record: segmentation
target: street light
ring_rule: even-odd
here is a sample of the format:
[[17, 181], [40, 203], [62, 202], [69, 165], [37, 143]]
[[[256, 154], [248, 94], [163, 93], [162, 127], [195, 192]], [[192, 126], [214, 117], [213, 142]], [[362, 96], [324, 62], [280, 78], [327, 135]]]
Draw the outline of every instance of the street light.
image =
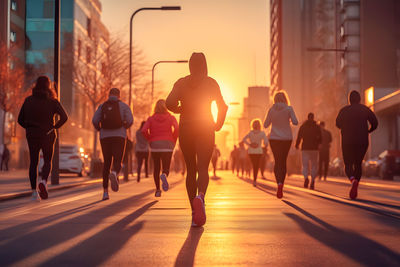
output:
[[145, 10], [157, 10], [168, 11], [181, 10], [181, 6], [163, 6], [159, 7], [146, 7], [138, 9], [131, 15], [130, 20], [130, 46], [129, 65], [129, 107], [131, 107], [132, 95], [132, 24], [134, 16], [139, 12]]
[[153, 102], [154, 86], [154, 74], [155, 68], [158, 64], [163, 63], [186, 63], [189, 61], [187, 60], [181, 60], [171, 61], [168, 60], [164, 61], [159, 61], [154, 64], [152, 68], [152, 84], [151, 95], [151, 99]]

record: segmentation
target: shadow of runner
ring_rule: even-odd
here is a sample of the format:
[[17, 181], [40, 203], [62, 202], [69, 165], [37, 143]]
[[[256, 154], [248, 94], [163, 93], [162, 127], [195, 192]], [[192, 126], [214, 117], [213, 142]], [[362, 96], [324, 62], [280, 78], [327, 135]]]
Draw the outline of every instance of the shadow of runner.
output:
[[325, 245], [343, 254], [361, 264], [365, 266], [399, 266], [400, 258], [400, 254], [375, 241], [358, 234], [358, 233], [342, 230], [326, 222], [304, 210], [291, 202], [284, 200], [282, 201], [312, 220], [319, 224], [319, 226], [308, 221], [293, 213], [283, 213], [297, 223], [302, 229], [306, 233], [313, 238]]
[[58, 266], [62, 265], [67, 266], [67, 265], [74, 266], [97, 266], [104, 262], [117, 252], [130, 238], [142, 229], [144, 221], [140, 221], [132, 226], [127, 227], [130, 223], [134, 221], [146, 212], [151, 207], [159, 201], [152, 201], [110, 226], [99, 232], [93, 236], [83, 241], [61, 254], [56, 256], [42, 264], [39, 266]]
[[194, 260], [197, 247], [204, 230], [203, 226], [198, 228], [191, 227], [187, 237], [182, 247], [179, 252], [175, 262], [175, 267], [181, 267], [193, 266], [194, 264]]

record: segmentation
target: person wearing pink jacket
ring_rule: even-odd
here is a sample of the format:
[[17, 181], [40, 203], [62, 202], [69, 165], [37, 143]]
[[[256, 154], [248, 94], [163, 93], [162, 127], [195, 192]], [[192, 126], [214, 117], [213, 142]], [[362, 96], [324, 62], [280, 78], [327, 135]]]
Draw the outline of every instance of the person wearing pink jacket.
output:
[[[154, 110], [154, 114], [148, 118], [141, 131], [150, 144], [151, 154], [154, 165], [154, 172], [153, 172], [156, 188], [155, 197], [161, 197], [160, 182], [160, 178], [162, 182], [162, 189], [168, 192], [169, 186], [167, 179], [169, 172], [171, 159], [174, 149], [176, 141], [179, 135], [179, 129], [177, 121], [167, 110], [165, 100], [161, 99], [156, 102]], [[162, 172], [160, 176], [161, 166], [162, 162]]]

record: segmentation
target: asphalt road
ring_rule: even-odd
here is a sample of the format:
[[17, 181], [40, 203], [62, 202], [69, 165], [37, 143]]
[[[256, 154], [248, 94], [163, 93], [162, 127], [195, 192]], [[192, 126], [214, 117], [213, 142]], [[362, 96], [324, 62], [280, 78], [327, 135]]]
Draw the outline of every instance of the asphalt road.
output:
[[275, 198], [275, 185], [270, 176], [253, 188], [250, 179], [239, 178], [226, 171], [218, 173], [220, 177], [211, 179], [206, 199], [207, 223], [203, 228], [190, 228], [191, 212], [186, 196], [184, 179], [179, 175], [173, 175], [169, 178], [171, 189], [163, 193], [161, 198], [155, 198], [152, 179], [144, 179], [139, 184], [133, 181], [121, 185], [120, 192], [110, 192], [110, 201], [100, 201], [102, 194], [101, 184], [91, 185], [52, 192], [48, 200], [38, 203], [26, 198], [0, 202], [0, 266], [194, 266], [219, 266], [223, 265], [268, 266], [400, 266], [400, 186], [360, 186], [360, 200], [350, 201], [347, 196], [349, 185], [337, 182], [318, 182], [315, 191], [302, 188], [301, 177], [291, 177], [286, 183], [283, 200]]

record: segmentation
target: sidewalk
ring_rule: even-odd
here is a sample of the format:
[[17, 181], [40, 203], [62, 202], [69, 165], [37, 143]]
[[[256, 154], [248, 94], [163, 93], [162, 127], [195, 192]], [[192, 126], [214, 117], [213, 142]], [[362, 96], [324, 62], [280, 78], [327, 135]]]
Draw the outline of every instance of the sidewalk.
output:
[[[11, 170], [7, 172], [0, 172], [0, 201], [22, 197], [31, 195], [30, 183], [27, 169]], [[74, 187], [84, 185], [92, 184], [97, 183], [101, 183], [102, 179], [86, 177], [77, 177], [73, 174], [62, 174], [60, 176], [59, 185], [51, 185], [49, 176], [48, 190], [51, 191]]]

